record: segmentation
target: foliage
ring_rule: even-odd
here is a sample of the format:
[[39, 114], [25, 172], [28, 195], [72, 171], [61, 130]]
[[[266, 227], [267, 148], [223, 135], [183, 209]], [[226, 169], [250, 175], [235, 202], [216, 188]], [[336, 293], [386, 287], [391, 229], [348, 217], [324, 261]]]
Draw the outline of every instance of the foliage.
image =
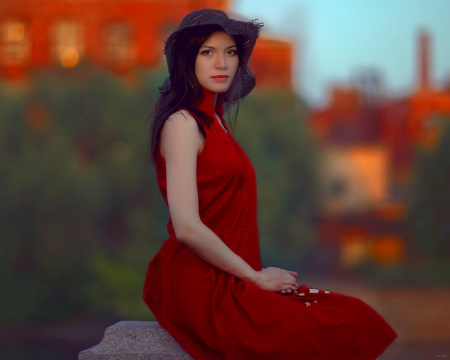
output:
[[[148, 154], [144, 124], [156, 95], [149, 85], [153, 80], [151, 75], [144, 75], [141, 83], [128, 88], [111, 75], [93, 70], [87, 64], [84, 71], [93, 73], [83, 77], [83, 73], [69, 74], [64, 78], [50, 75], [38, 74], [32, 88], [12, 97], [5, 91], [1, 96], [0, 105], [2, 117], [0, 124], [2, 166], [0, 170], [1, 194], [0, 229], [4, 245], [0, 263], [2, 275], [0, 279], [4, 305], [0, 311], [2, 319], [9, 321], [29, 318], [49, 320], [65, 317], [74, 312], [97, 310], [102, 313], [122, 313], [108, 298], [114, 283], [104, 279], [112, 276], [107, 265], [109, 260], [118, 266], [138, 267], [139, 272], [128, 271], [131, 283], [142, 282], [146, 262], [157, 251], [158, 243], [149, 239], [162, 239], [165, 213], [155, 185]], [[140, 294], [137, 286], [133, 293], [140, 299]]]
[[273, 91], [251, 94], [241, 107], [236, 137], [251, 158], [257, 174], [259, 223], [263, 261], [266, 266], [274, 264], [299, 269], [308, 250], [315, 242], [315, 236], [311, 223], [318, 201], [316, 165], [318, 153], [312, 141], [312, 137], [307, 126], [307, 110], [305, 104], [290, 91]]
[[412, 187], [411, 202], [407, 225], [413, 242], [412, 247], [414, 254], [423, 257], [434, 277], [438, 281], [450, 282], [450, 225], [449, 219], [450, 209], [450, 118], [441, 116], [434, 118], [440, 135], [439, 142], [435, 148], [420, 147], [416, 148], [416, 167]]

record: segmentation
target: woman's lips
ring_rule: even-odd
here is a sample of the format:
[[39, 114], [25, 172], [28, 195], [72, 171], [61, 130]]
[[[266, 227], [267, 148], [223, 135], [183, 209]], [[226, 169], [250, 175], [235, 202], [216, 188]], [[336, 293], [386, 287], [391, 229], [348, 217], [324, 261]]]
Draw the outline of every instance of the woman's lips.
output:
[[228, 78], [228, 76], [226, 75], [219, 75], [215, 76], [212, 76], [213, 79], [219, 82], [225, 82]]

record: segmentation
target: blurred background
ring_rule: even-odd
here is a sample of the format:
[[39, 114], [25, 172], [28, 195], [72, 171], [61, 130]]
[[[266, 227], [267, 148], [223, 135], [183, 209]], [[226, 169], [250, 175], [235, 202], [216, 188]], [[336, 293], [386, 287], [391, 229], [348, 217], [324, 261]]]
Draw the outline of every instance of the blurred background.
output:
[[188, 12], [201, 8], [223, 9], [233, 18], [266, 22], [249, 64], [257, 79], [257, 87], [241, 104], [235, 136], [250, 157], [257, 171], [259, 220], [263, 264], [298, 270], [300, 283], [361, 298], [382, 314], [400, 336], [380, 359], [427, 359], [450, 356], [450, 119], [450, 3], [437, 0], [366, 1], [280, 0], [276, 2], [247, 0], [4, 0], [0, 1], [0, 319], [0, 359], [77, 359], [78, 352], [99, 343], [106, 327], [120, 320], [154, 320], [140, 297], [147, 265], [166, 237], [167, 210], [158, 190], [148, 148], [149, 117], [167, 72], [162, 52], [163, 42]]

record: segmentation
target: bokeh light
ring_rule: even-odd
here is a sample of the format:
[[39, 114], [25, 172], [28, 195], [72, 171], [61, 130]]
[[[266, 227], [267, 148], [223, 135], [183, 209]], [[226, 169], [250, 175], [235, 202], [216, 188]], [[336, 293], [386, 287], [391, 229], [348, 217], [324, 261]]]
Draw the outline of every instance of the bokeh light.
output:
[[78, 50], [74, 47], [70, 47], [65, 49], [61, 52], [61, 53], [60, 57], [61, 65], [66, 68], [70, 68], [74, 67], [78, 64], [79, 60], [79, 55]]
[[380, 263], [390, 265], [399, 263], [403, 259], [404, 255], [404, 244], [403, 240], [394, 235], [380, 237], [373, 240], [370, 245], [371, 249], [371, 253], [375, 260]]
[[17, 42], [23, 39], [23, 38], [25, 34], [25, 28], [23, 24], [21, 23], [15, 23], [10, 26], [8, 30], [8, 40]]

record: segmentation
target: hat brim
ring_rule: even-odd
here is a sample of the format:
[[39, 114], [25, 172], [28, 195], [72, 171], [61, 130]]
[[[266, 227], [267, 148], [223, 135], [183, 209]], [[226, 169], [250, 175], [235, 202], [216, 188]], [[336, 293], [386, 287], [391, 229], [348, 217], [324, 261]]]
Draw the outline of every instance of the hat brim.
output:
[[165, 94], [171, 90], [171, 81], [170, 76], [173, 72], [172, 69], [174, 62], [174, 45], [177, 37], [182, 31], [196, 27], [211, 25], [217, 25], [221, 27], [226, 34], [233, 36], [238, 36], [242, 37], [243, 54], [242, 59], [242, 69], [241, 74], [242, 86], [240, 98], [243, 98], [255, 87], [256, 81], [255, 77], [248, 66], [248, 62], [261, 28], [264, 24], [253, 21], [247, 22], [231, 19], [223, 12], [219, 10], [209, 9], [195, 11], [184, 18], [177, 30], [170, 35], [165, 43], [164, 50], [170, 75], [159, 89], [160, 94]]

